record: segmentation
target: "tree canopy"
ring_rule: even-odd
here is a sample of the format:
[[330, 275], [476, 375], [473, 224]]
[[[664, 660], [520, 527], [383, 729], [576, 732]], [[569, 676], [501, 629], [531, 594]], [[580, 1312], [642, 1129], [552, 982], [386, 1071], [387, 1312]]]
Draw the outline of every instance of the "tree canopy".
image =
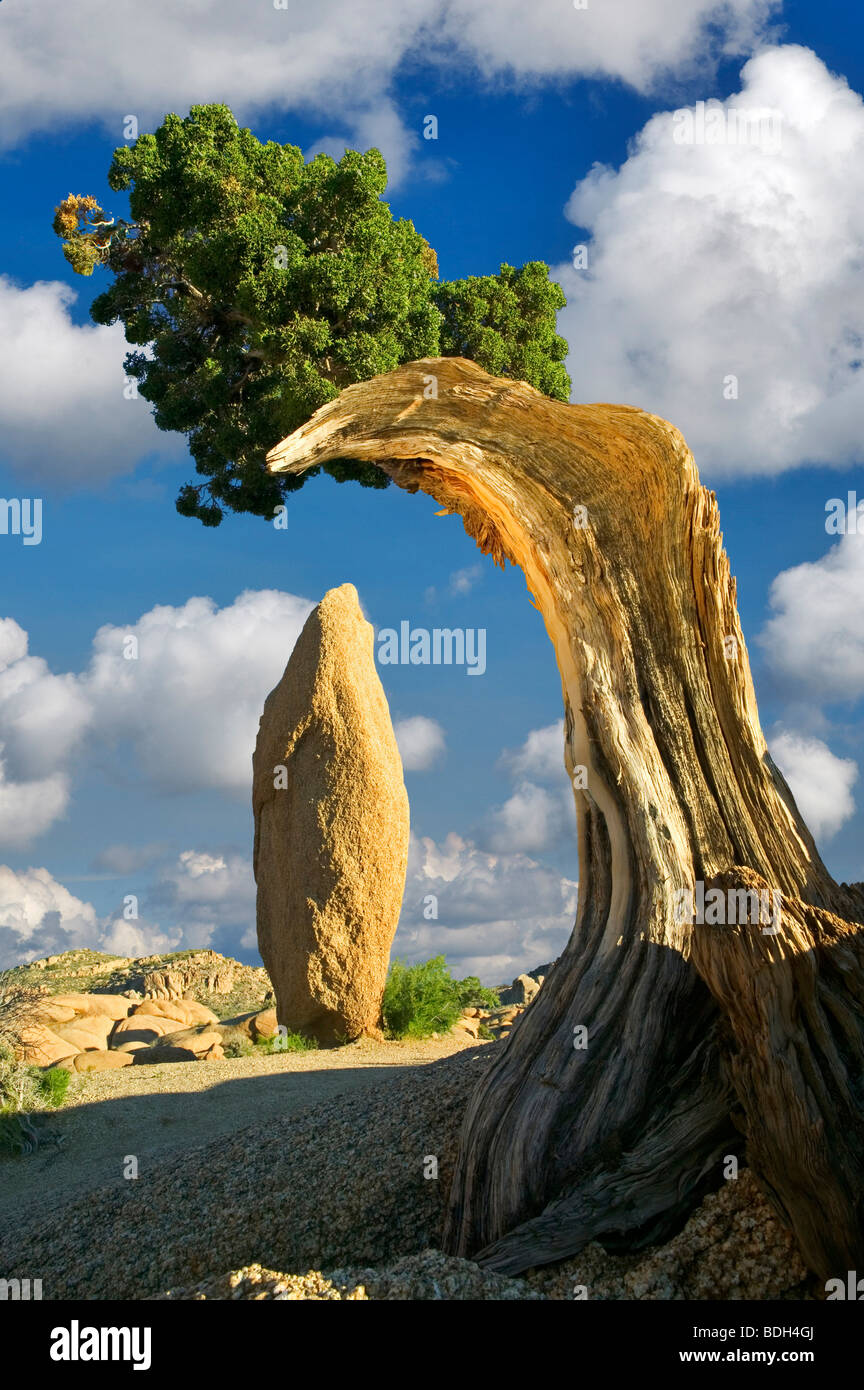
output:
[[[566, 301], [541, 261], [516, 269], [505, 264], [495, 275], [439, 283], [436, 253], [407, 219], [395, 219], [383, 197], [387, 170], [380, 151], [347, 151], [338, 162], [323, 153], [306, 163], [298, 147], [259, 141], [224, 105], [199, 105], [185, 118], [169, 114], [157, 130], [115, 150], [107, 181], [114, 191], [129, 191], [130, 220], [109, 218], [94, 196], [71, 194], [57, 207], [53, 224], [71, 268], [85, 276], [104, 266], [115, 278], [90, 308], [97, 324], [122, 323], [131, 350], [124, 363], [161, 429], [185, 433], [201, 482], [184, 485], [176, 503], [180, 512], [217, 526], [227, 510], [268, 516], [317, 469], [299, 478], [270, 475], [265, 468], [265, 453], [346, 386], [425, 356], [467, 356], [492, 373], [524, 380], [550, 396], [567, 401], [570, 383], [563, 361], [568, 345], [556, 332], [556, 312]], [[325, 465], [330, 476], [375, 487], [387, 486], [388, 478], [373, 465], [346, 458]]]

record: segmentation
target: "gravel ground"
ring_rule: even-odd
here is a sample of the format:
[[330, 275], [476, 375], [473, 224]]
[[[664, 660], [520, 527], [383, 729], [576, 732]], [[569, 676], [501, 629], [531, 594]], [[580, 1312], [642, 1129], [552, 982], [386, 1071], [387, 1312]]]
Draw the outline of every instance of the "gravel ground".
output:
[[[122, 1147], [105, 1123], [105, 1112], [133, 1101], [166, 1103], [164, 1073], [182, 1073], [188, 1089], [172, 1098], [181, 1108], [207, 1103], [195, 1074], [232, 1066], [236, 1085], [255, 1087], [257, 1124], [237, 1130], [244, 1107], [230, 1100], [232, 1080], [209, 1084], [219, 1107], [210, 1102], [207, 1144], [153, 1153], [136, 1181], [116, 1180], [82, 1196], [62, 1191], [46, 1170], [37, 1212], [27, 1211], [0, 1238], [0, 1269], [5, 1277], [42, 1278], [45, 1299], [463, 1300], [802, 1299], [819, 1296], [789, 1233], [779, 1224], [749, 1171], [708, 1197], [680, 1234], [663, 1246], [631, 1256], [608, 1256], [597, 1243], [560, 1265], [506, 1279], [439, 1252], [441, 1220], [466, 1101], [499, 1045], [459, 1046], [459, 1054], [428, 1062], [427, 1044], [403, 1044], [399, 1069], [386, 1062], [387, 1046], [368, 1043], [326, 1054], [331, 1073], [314, 1073], [315, 1053], [291, 1057], [292, 1073], [273, 1071], [244, 1078], [238, 1071], [247, 1061], [145, 1069], [139, 1097], [121, 1097], [123, 1072], [100, 1076], [78, 1112], [94, 1111], [93, 1123], [116, 1157]], [[340, 1095], [292, 1112], [290, 1082], [343, 1083]], [[438, 1178], [423, 1178], [428, 1155], [438, 1158]], [[232, 1131], [213, 1137], [215, 1125], [232, 1119]], [[370, 1051], [378, 1061], [358, 1063]], [[273, 1111], [262, 1123], [261, 1105]]]
[[663, 1246], [628, 1256], [611, 1256], [594, 1242], [573, 1259], [514, 1278], [501, 1276], [432, 1248], [378, 1268], [348, 1268], [287, 1274], [253, 1265], [166, 1295], [173, 1300], [275, 1300], [279, 1301], [382, 1300], [500, 1300], [595, 1301], [642, 1300], [809, 1300], [818, 1295], [817, 1282], [809, 1277], [791, 1236], [780, 1226], [749, 1171], [705, 1199], [680, 1234]]
[[138, 1158], [140, 1184], [156, 1160], [178, 1150], [192, 1148], [253, 1125], [270, 1123], [343, 1093], [396, 1078], [405, 1067], [432, 1061], [465, 1048], [465, 1042], [449, 1039], [379, 1043], [363, 1039], [342, 1048], [229, 1059], [219, 1062], [151, 1065], [74, 1075], [63, 1108], [50, 1116], [49, 1126], [62, 1140], [62, 1147], [48, 1146], [25, 1158], [0, 1160], [0, 1226], [34, 1220], [44, 1211], [46, 1190], [55, 1201], [67, 1201], [79, 1194], [126, 1190], [129, 1180], [123, 1177], [126, 1156]]
[[[44, 1299], [142, 1299], [259, 1261], [269, 1269], [305, 1272], [313, 1268], [380, 1265], [437, 1244], [443, 1205], [465, 1103], [498, 1044], [466, 1047], [457, 1043], [458, 1054], [422, 1066], [401, 1067], [396, 1077], [358, 1088], [293, 1114], [282, 1111], [252, 1126], [143, 1164], [137, 1180], [116, 1180], [117, 1148], [111, 1139], [116, 1175], [110, 1184], [72, 1198], [45, 1174], [37, 1217], [32, 1209], [0, 1235], [0, 1269], [5, 1277], [42, 1278]], [[438, 1179], [423, 1179], [425, 1156], [438, 1158]], [[186, 1073], [226, 1065], [199, 1063], [160, 1069]], [[246, 1083], [267, 1093], [266, 1082], [256, 1077]]]

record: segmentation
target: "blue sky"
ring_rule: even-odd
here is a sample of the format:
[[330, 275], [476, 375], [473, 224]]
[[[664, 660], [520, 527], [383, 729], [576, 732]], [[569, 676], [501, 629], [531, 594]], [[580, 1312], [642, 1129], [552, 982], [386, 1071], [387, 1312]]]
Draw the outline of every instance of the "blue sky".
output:
[[[827, 535], [825, 502], [853, 491], [864, 501], [861, 435], [862, 244], [864, 240], [864, 61], [860, 18], [838, 4], [773, 6], [761, 0], [621, 0], [579, 12], [559, 0], [409, 4], [247, 6], [216, 0], [202, 18], [161, 0], [145, 8], [120, 0], [108, 26], [97, 0], [61, 10], [44, 0], [3, 0], [0, 20], [0, 495], [43, 500], [42, 543], [0, 534], [0, 966], [79, 944], [136, 954], [206, 944], [255, 961], [250, 808], [251, 756], [258, 716], [309, 608], [332, 585], [353, 581], [374, 624], [486, 628], [488, 668], [481, 679], [444, 666], [380, 668], [404, 751], [414, 840], [397, 951], [417, 959], [443, 950], [457, 968], [496, 982], [557, 955], [571, 930], [578, 873], [570, 794], [561, 765], [560, 685], [553, 653], [519, 571], [498, 572], [429, 498], [316, 480], [290, 499], [287, 531], [239, 516], [210, 531], [174, 512], [176, 488], [193, 473], [181, 439], [157, 433], [142, 401], [124, 400], [122, 334], [89, 326], [88, 303], [104, 282], [73, 277], [50, 227], [54, 205], [70, 191], [95, 193], [122, 213], [104, 178], [129, 113], [146, 129], [197, 100], [226, 100], [257, 135], [314, 150], [380, 144], [392, 173], [389, 201], [435, 245], [445, 279], [542, 258], [565, 286], [573, 400], [622, 400], [666, 416], [685, 431], [705, 483], [717, 491], [766, 734], [836, 877], [862, 879], [861, 699], [864, 695], [864, 534]], [[710, 101], [776, 116], [783, 140], [682, 146], [673, 137], [673, 113]], [[123, 663], [119, 643], [130, 632], [140, 638], [140, 661]], [[419, 903], [433, 890], [441, 902], [438, 922], [424, 921]], [[438, 141], [420, 138], [425, 114], [438, 116]], [[587, 246], [587, 270], [572, 265], [574, 246]], [[737, 377], [738, 398], [724, 399], [722, 382]], [[122, 917], [127, 896], [137, 898], [138, 918]]]

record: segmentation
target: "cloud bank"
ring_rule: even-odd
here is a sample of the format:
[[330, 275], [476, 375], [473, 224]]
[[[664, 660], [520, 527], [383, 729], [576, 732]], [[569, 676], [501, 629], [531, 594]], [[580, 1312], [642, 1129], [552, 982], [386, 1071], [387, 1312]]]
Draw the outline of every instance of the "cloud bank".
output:
[[[741, 91], [714, 106], [713, 143], [691, 107], [693, 144], [675, 112], [657, 113], [636, 136], [630, 156], [619, 169], [598, 165], [576, 187], [567, 208], [569, 218], [590, 234], [585, 268], [561, 267], [556, 270], [570, 301], [558, 324], [570, 344], [569, 367], [578, 401], [621, 401], [665, 417], [681, 428], [699, 464], [717, 477], [781, 471], [808, 462], [839, 464], [864, 459], [860, 421], [864, 404], [864, 375], [860, 368], [864, 313], [860, 292], [861, 249], [864, 237], [864, 102], [807, 48], [788, 44], [759, 52], [741, 70]], [[759, 127], [729, 124], [731, 109], [774, 121], [779, 140], [750, 138]]]

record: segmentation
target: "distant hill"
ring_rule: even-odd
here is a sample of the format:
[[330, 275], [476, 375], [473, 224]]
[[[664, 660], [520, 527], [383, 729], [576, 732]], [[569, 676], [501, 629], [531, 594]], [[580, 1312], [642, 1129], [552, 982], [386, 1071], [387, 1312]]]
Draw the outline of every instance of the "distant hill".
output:
[[264, 967], [249, 967], [211, 950], [190, 950], [138, 958], [123, 957], [89, 950], [73, 950], [0, 972], [0, 992], [11, 987], [34, 988], [47, 995], [71, 993], [108, 993], [167, 998], [188, 995], [211, 1008], [221, 1018], [264, 1008], [274, 1002], [272, 985]]

